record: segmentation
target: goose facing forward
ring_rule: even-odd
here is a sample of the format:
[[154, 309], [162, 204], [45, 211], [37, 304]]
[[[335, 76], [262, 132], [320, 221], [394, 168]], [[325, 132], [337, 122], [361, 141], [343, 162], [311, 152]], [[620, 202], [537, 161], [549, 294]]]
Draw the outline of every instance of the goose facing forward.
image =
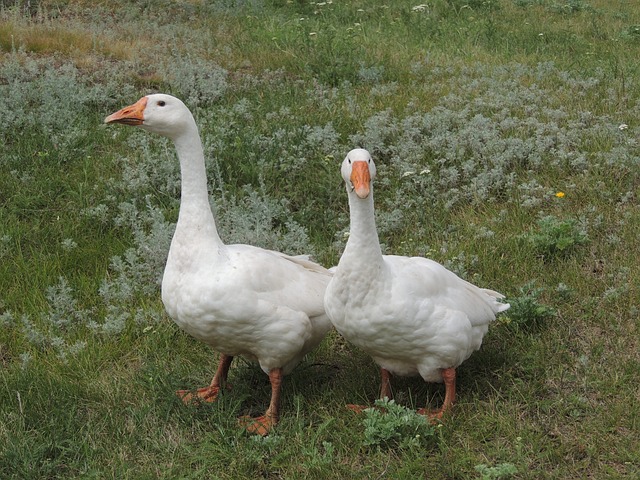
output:
[[187, 403], [197, 399], [214, 402], [226, 380], [233, 357], [240, 355], [257, 362], [270, 379], [272, 392], [269, 406], [264, 415], [255, 419], [243, 418], [248, 431], [264, 435], [278, 422], [282, 376], [290, 372], [308, 352], [318, 345], [331, 327], [323, 305], [323, 296], [331, 275], [325, 268], [308, 260], [248, 245], [225, 245], [220, 239], [209, 203], [203, 150], [197, 126], [189, 109], [177, 98], [162, 93], [143, 97], [139, 101], [108, 116], [104, 122], [136, 126], [169, 138], [175, 143], [181, 171], [181, 198], [179, 214], [162, 281], [162, 300], [168, 313], [181, 329], [221, 353], [219, 365], [211, 384], [192, 393], [184, 390], [176, 392]]
[[[504, 296], [493, 291], [477, 287], [463, 280], [436, 262], [422, 257], [408, 257], [382, 254], [375, 223], [372, 181], [376, 174], [376, 167], [368, 151], [355, 148], [343, 160], [341, 170], [348, 195], [350, 214], [350, 233], [345, 249], [325, 294], [325, 309], [337, 330], [349, 341], [369, 354], [381, 368], [381, 398], [392, 398], [390, 373], [402, 376], [419, 375], [427, 382], [445, 382], [445, 398], [441, 408], [434, 412], [420, 408], [419, 413], [439, 418], [454, 403], [456, 368], [481, 346], [482, 340], [496, 314], [507, 309], [510, 305], [497, 301]], [[352, 406], [357, 411], [364, 407]]]

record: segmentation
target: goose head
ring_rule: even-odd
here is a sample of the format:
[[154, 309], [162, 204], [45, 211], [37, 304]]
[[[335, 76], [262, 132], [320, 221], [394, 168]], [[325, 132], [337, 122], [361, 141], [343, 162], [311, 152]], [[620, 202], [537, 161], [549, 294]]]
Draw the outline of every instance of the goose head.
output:
[[159, 134], [174, 140], [182, 134], [195, 126], [195, 122], [191, 113], [181, 100], [168, 94], [152, 94], [143, 97], [135, 103], [120, 110], [106, 117], [104, 121], [106, 124], [117, 123], [136, 126], [148, 131]]
[[371, 191], [371, 183], [375, 177], [376, 173], [376, 167], [368, 151], [364, 149], [358, 148], [350, 151], [344, 159], [341, 169], [342, 176], [346, 184], [348, 193], [354, 192], [359, 198], [364, 199], [368, 197]]

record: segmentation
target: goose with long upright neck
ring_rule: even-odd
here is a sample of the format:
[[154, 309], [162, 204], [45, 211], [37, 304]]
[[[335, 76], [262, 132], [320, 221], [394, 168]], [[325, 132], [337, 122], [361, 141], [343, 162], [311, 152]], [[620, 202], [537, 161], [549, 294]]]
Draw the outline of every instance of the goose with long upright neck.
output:
[[[368, 151], [354, 148], [344, 159], [341, 170], [348, 195], [350, 214], [350, 234], [342, 256], [325, 293], [325, 309], [337, 330], [348, 340], [368, 353], [381, 368], [381, 382], [380, 397], [392, 398], [391, 375], [420, 375], [426, 382], [445, 382], [445, 397], [442, 407], [436, 411], [420, 409], [420, 413], [439, 418], [451, 407], [455, 399], [455, 384], [456, 368], [480, 347], [490, 322], [496, 318], [496, 314], [509, 308], [508, 304], [498, 301], [504, 296], [494, 291], [477, 287], [463, 280], [436, 262], [422, 257], [408, 257], [382, 254], [375, 223], [372, 180], [376, 177], [376, 167]], [[353, 410], [358, 411], [365, 407], [352, 405]]]
[[219, 366], [210, 385], [193, 392], [183, 390], [176, 392], [186, 403], [194, 400], [215, 401], [226, 380], [233, 357], [240, 355], [258, 362], [270, 379], [272, 390], [270, 405], [264, 415], [254, 419], [244, 418], [248, 431], [265, 435], [278, 421], [282, 376], [290, 372], [306, 354], [319, 344], [332, 326], [323, 308], [324, 291], [332, 275], [327, 269], [302, 257], [295, 257], [248, 245], [225, 245], [219, 237], [209, 202], [203, 150], [197, 126], [189, 109], [177, 98], [162, 93], [143, 97], [138, 102], [107, 117], [104, 123], [118, 123], [135, 126], [167, 137], [174, 142], [180, 163], [181, 177], [181, 200], [179, 214], [162, 281], [162, 299], [168, 313], [181, 328], [221, 353]]

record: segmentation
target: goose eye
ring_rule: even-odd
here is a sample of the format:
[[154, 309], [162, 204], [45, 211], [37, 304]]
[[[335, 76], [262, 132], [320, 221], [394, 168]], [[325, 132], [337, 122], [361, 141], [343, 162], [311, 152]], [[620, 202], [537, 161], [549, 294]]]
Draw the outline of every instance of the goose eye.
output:
[[351, 164], [352, 163], [350, 158], [346, 158], [348, 159], [348, 163]]
[[165, 101], [158, 101], [157, 104], [158, 106], [163, 107], [167, 104], [166, 103]]

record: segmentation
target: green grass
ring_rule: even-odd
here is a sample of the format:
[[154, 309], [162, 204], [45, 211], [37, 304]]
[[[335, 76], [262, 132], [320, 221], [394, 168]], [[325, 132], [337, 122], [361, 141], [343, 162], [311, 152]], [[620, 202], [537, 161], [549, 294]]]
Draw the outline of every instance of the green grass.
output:
[[[268, 0], [106, 2], [42, 1], [0, 3], [0, 477], [9, 479], [70, 478], [460, 478], [634, 478], [639, 475], [640, 361], [639, 174], [640, 16], [634, 1], [436, 0], [414, 11], [419, 2]], [[458, 400], [453, 415], [431, 432], [403, 409], [442, 402], [443, 388], [413, 379], [394, 379], [396, 409], [393, 416], [355, 416], [343, 405], [374, 402], [379, 389], [377, 369], [370, 359], [333, 333], [285, 380], [281, 423], [269, 438], [252, 438], [237, 426], [237, 416], [265, 411], [269, 396], [268, 379], [256, 366], [240, 361], [230, 371], [231, 388], [217, 404], [187, 409], [172, 392], [206, 384], [216, 369], [217, 355], [179, 330], [163, 312], [158, 285], [179, 204], [178, 166], [170, 143], [133, 129], [101, 126], [103, 117], [155, 90], [183, 97], [196, 116], [204, 140], [210, 188], [223, 240], [252, 243], [292, 253], [310, 252], [327, 267], [338, 262], [348, 227], [347, 203], [339, 173], [340, 160], [355, 145], [370, 149], [378, 166], [376, 201], [380, 238], [389, 253], [430, 256], [474, 283], [506, 293], [513, 308], [492, 325], [482, 347], [459, 369]]]

